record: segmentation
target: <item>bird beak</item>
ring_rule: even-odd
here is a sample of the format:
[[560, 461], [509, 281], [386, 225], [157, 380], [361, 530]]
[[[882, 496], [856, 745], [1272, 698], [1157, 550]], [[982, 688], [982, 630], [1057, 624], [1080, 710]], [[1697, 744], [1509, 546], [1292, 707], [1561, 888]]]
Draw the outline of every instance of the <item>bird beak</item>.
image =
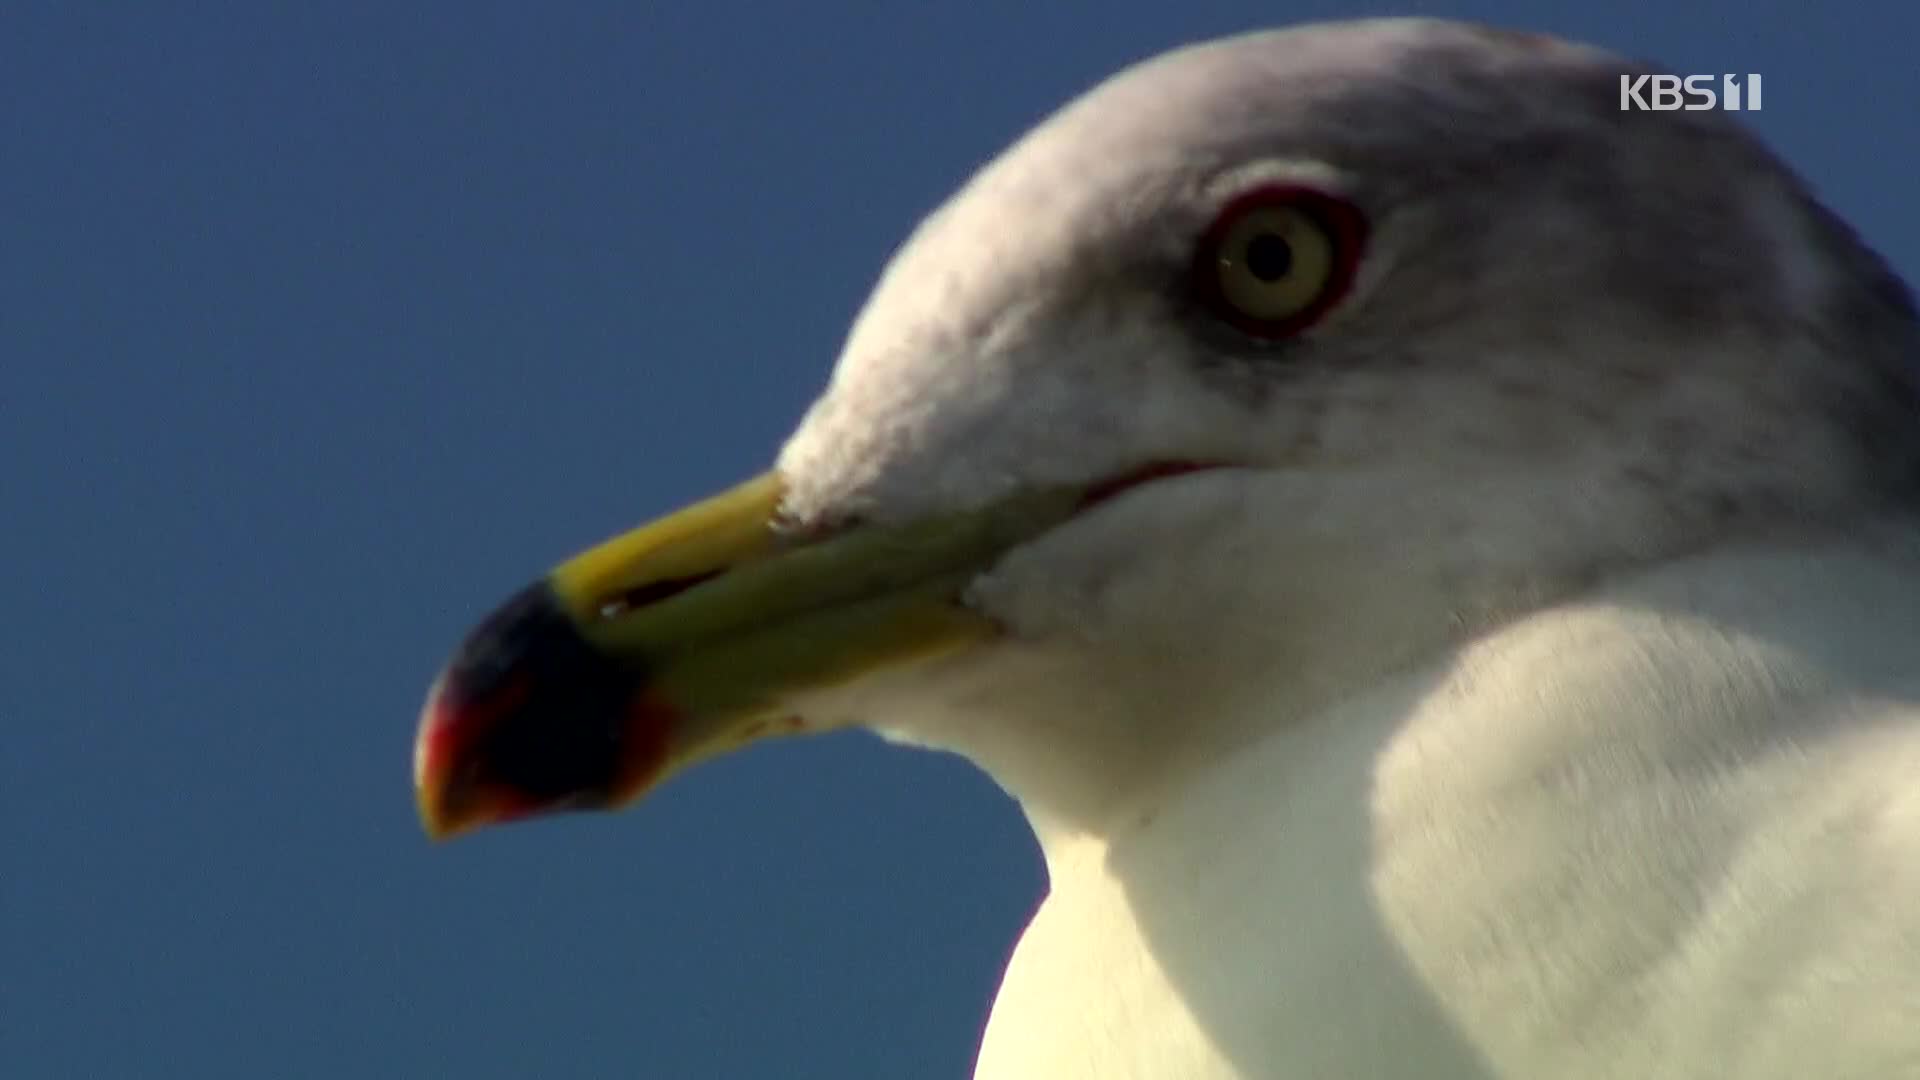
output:
[[920, 661], [993, 635], [993, 623], [959, 603], [966, 584], [1008, 549], [1069, 517], [1089, 502], [1087, 489], [1056, 489], [1015, 497], [982, 509], [894, 526], [857, 526], [814, 537], [790, 537], [775, 528], [783, 487], [770, 473], [579, 554], [510, 599], [474, 629], [433, 685], [420, 722], [415, 751], [415, 781], [420, 813], [429, 835], [442, 837], [480, 826], [565, 809], [611, 809], [627, 804], [680, 769], [761, 737], [805, 727], [789, 706], [796, 695], [854, 679], [876, 669]]

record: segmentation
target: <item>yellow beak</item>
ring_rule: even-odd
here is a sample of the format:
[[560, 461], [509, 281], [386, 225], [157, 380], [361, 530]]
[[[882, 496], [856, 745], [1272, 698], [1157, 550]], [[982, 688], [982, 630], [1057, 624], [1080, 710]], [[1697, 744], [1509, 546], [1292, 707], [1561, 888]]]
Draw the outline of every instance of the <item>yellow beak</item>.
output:
[[421, 721], [415, 751], [415, 782], [422, 822], [433, 837], [561, 809], [610, 809], [626, 804], [681, 768], [765, 735], [799, 728], [786, 705], [795, 695], [964, 646], [995, 633], [992, 623], [958, 602], [967, 583], [1011, 547], [1061, 522], [1089, 502], [1088, 489], [1053, 489], [1015, 497], [982, 509], [887, 527], [857, 526], [817, 537], [787, 537], [776, 527], [782, 485], [771, 473], [595, 547], [514, 596], [474, 629], [432, 687]]

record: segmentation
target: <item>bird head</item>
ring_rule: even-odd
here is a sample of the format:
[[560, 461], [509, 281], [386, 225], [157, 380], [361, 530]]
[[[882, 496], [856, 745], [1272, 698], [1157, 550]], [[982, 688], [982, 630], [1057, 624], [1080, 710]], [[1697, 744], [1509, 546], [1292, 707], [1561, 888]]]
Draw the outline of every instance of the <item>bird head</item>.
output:
[[[859, 724], [974, 756], [1034, 810], [1095, 827], [1122, 792], [1326, 701], [1366, 678], [1617, 569], [1676, 555], [1708, 534], [1784, 520], [1818, 524], [1910, 488], [1917, 474], [1913, 313], [1904, 287], [1755, 140], [1721, 113], [1622, 111], [1619, 79], [1652, 70], [1554, 39], [1425, 20], [1376, 20], [1252, 35], [1177, 51], [1124, 72], [1068, 106], [983, 169], [896, 253], [851, 332], [829, 384], [765, 476], [579, 554], [513, 597], [473, 631], [433, 686], [414, 762], [421, 812], [435, 835], [549, 811], [619, 807], [688, 765], [767, 735]], [[1261, 710], [1233, 707], [1257, 689]]]

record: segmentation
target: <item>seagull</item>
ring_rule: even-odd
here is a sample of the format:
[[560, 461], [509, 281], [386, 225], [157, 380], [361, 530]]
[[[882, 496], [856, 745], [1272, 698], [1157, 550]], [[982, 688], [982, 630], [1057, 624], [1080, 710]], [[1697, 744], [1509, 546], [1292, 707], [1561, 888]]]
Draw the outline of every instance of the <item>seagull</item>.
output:
[[1623, 109], [1621, 81], [1659, 70], [1552, 37], [1422, 18], [1313, 24], [1185, 47], [1122, 72], [1055, 114], [980, 171], [897, 251], [851, 331], [828, 385], [766, 475], [583, 552], [509, 599], [462, 643], [429, 692], [413, 759], [420, 811], [435, 837], [556, 811], [621, 807], [694, 763], [766, 737], [863, 725], [894, 741], [964, 754], [1018, 800], [1044, 854], [1051, 886], [1010, 958], [975, 1064], [979, 1078], [1771, 1078], [1920, 1076], [1920, 333], [1908, 288], [1779, 160], [1725, 112]]

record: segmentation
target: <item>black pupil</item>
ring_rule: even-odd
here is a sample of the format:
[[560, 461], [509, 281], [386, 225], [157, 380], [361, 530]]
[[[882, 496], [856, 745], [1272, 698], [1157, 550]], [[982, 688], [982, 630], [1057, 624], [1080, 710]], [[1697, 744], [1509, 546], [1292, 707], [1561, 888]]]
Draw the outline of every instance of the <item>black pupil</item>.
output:
[[1281, 279], [1291, 270], [1292, 254], [1290, 243], [1281, 235], [1273, 232], [1263, 232], [1256, 235], [1248, 242], [1245, 253], [1245, 266], [1255, 277], [1265, 282], [1272, 282]]

